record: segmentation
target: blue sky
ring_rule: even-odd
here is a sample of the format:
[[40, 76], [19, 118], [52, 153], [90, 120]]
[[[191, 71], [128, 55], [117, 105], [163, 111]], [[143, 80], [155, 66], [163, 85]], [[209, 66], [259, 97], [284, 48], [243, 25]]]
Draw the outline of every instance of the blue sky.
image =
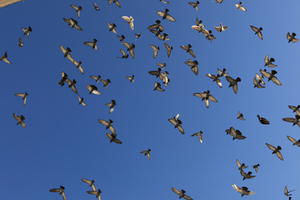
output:
[[[240, 199], [240, 195], [232, 189], [231, 184], [248, 187], [257, 193], [250, 199], [283, 199], [283, 186], [299, 190], [299, 150], [286, 139], [287, 134], [299, 140], [299, 127], [283, 122], [280, 118], [294, 116], [286, 105], [299, 105], [299, 55], [299, 44], [288, 44], [285, 36], [287, 32], [299, 33], [300, 3], [294, 0], [288, 2], [267, 0], [263, 1], [255, 0], [243, 2], [249, 11], [243, 13], [234, 7], [235, 2], [224, 0], [224, 4], [217, 4], [212, 0], [202, 0], [198, 13], [184, 1], [172, 1], [168, 6], [157, 1], [120, 0], [122, 8], [110, 5], [105, 1], [96, 1], [101, 8], [100, 12], [93, 11], [92, 1], [45, 1], [31, 0], [0, 9], [2, 24], [0, 53], [7, 51], [13, 64], [0, 63], [1, 113], [0, 121], [1, 195], [6, 200], [22, 198], [36, 200], [42, 198], [47, 200], [60, 199], [58, 195], [47, 192], [51, 188], [64, 185], [68, 199], [95, 199], [84, 192], [90, 188], [79, 180], [85, 178], [96, 179], [96, 184], [103, 192], [103, 199], [178, 199], [170, 187], [184, 188], [193, 199]], [[145, 28], [158, 18], [155, 11], [166, 9], [177, 19], [176, 23], [162, 21], [171, 40], [167, 42], [175, 48], [168, 59], [162, 42], [156, 38]], [[254, 75], [262, 68], [265, 54], [276, 59], [278, 77], [284, 85], [279, 87], [270, 82], [265, 89], [254, 89], [252, 82]], [[224, 87], [220, 88], [204, 75], [216, 72], [216, 68], [227, 68], [229, 75], [242, 78], [238, 94], [234, 94], [226, 81], [222, 79]], [[156, 69], [156, 62], [166, 62], [171, 81], [164, 93], [153, 92], [154, 77], [149, 75], [148, 71]], [[126, 41], [136, 44], [136, 59], [116, 59], [122, 46], [115, 34], [108, 31], [106, 23], [116, 23], [118, 32], [126, 36]], [[211, 42], [190, 28], [197, 16], [210, 29], [221, 23], [230, 27], [227, 31], [220, 33], [213, 32], [217, 39]], [[77, 88], [86, 101], [87, 107], [80, 106], [76, 96], [66, 86], [61, 88], [58, 84], [62, 70], [77, 81]], [[256, 178], [243, 181], [235, 164], [236, 158], [251, 166], [260, 162], [261, 168]], [[192, 43], [199, 65], [200, 74], [196, 77], [183, 62], [191, 58], [178, 46]], [[99, 96], [89, 95], [85, 87], [95, 82], [88, 76], [98, 74], [112, 82], [108, 88], [98, 87], [103, 94]], [[100, 119], [112, 119], [122, 145], [110, 144], [105, 135], [106, 129], [96, 121]], [[86, 73], [82, 76], [73, 65], [65, 59], [59, 49], [60, 44], [72, 48], [75, 59], [82, 60]], [[80, 4], [83, 8], [79, 22], [83, 29], [82, 33], [70, 28], [61, 18], [77, 17], [70, 4]], [[220, 101], [211, 105], [209, 109], [205, 108], [203, 102], [191, 94], [208, 90]], [[248, 139], [234, 142], [224, 131], [231, 126], [241, 130]], [[182, 135], [166, 120], [179, 112], [186, 134]], [[265, 142], [281, 146], [285, 160], [281, 161], [265, 146]], [[24, 48], [17, 47], [18, 38], [22, 36], [22, 28], [30, 25], [33, 31], [29, 38], [24, 38]], [[23, 114], [26, 118], [27, 128], [20, 128], [12, 117], [12, 113]], [[259, 40], [250, 29], [248, 25], [263, 26], [264, 41]], [[131, 31], [128, 25], [120, 18], [124, 15], [133, 16], [135, 20], [135, 31]], [[94, 38], [98, 39], [99, 50], [95, 51], [81, 44]], [[29, 92], [28, 104], [24, 106], [14, 93]], [[115, 111], [109, 115], [106, 105], [112, 98], [118, 102]], [[200, 143], [189, 134], [204, 130], [204, 144]], [[159, 45], [161, 49], [157, 58], [153, 59], [150, 44]], [[148, 148], [152, 148], [152, 158], [148, 160], [138, 152]], [[259, 124], [257, 113], [271, 121], [269, 127]], [[235, 120], [238, 111], [244, 113], [246, 121]], [[136, 80], [132, 85], [124, 76], [135, 74]], [[142, 33], [141, 39], [135, 39], [133, 33]], [[294, 195], [295, 200], [299, 197], [298, 190]]]

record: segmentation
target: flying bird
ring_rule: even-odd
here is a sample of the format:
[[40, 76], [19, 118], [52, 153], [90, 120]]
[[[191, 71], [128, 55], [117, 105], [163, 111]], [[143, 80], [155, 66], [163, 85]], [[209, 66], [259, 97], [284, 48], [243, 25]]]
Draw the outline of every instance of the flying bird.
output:
[[203, 143], [203, 133], [204, 135], [203, 131], [198, 131], [200, 132], [197, 132], [191, 135], [193, 137], [198, 137], [200, 143]]
[[111, 144], [113, 142], [117, 144], [122, 144], [122, 141], [117, 138], [117, 134], [115, 133], [106, 133], [106, 135], [110, 141]]
[[63, 18], [63, 19], [70, 27], [80, 31], [84, 30], [80, 27], [82, 26], [79, 26], [78, 21], [72, 18]]
[[166, 48], [167, 52], [167, 57], [170, 57], [171, 55], [171, 53], [173, 49], [174, 48], [167, 43], [164, 43], [164, 47]]
[[174, 125], [174, 127], [178, 129], [181, 134], [184, 134], [185, 133], [183, 128], [182, 126], [182, 122], [179, 118], [179, 114], [178, 113], [175, 117], [171, 118], [168, 119], [169, 122], [173, 125]]
[[60, 196], [64, 199], [62, 200], [67, 200], [65, 192], [65, 187], [63, 186], [58, 187], [60, 188], [54, 188], [49, 190], [50, 192], [54, 192], [60, 194], [58, 195], [62, 195]]
[[216, 26], [214, 27], [217, 32], [222, 32], [228, 29], [228, 26], [225, 26], [221, 24], [218, 26]]
[[122, 19], [126, 21], [129, 25], [132, 31], [133, 29], [134, 31], [134, 18], [131, 16], [127, 17], [129, 16], [122, 16]]
[[255, 194], [255, 192], [251, 191], [246, 187], [240, 187], [235, 184], [232, 185], [233, 189], [240, 193], [242, 197], [246, 195], [246, 196]]
[[257, 164], [253, 165], [253, 169], [257, 172], [255, 173], [258, 173], [260, 166], [260, 164]]
[[98, 43], [97, 39], [93, 39], [92, 41], [87, 41], [83, 43], [83, 44], [87, 46], [92, 47], [92, 49], [97, 50], [98, 49], [97, 45], [97, 41]]
[[236, 163], [236, 164], [239, 170], [242, 170], [248, 168], [248, 167], [245, 163], [241, 163], [237, 158]]
[[176, 20], [174, 17], [169, 14], [169, 9], [165, 9], [164, 11], [159, 11], [155, 12], [160, 16], [163, 18], [161, 19], [166, 19], [171, 22], [175, 22]]
[[188, 2], [189, 5], [196, 9], [197, 12], [199, 10], [199, 6], [200, 2], [198, 1], [194, 1], [196, 2]]
[[299, 41], [298, 37], [297, 39], [296, 36], [297, 34], [293, 32], [293, 33], [288, 32], [286, 36], [289, 44], [290, 42], [295, 43]]
[[153, 58], [156, 58], [158, 55], [158, 53], [160, 49], [160, 47], [153, 44], [151, 44], [150, 47], [152, 48], [153, 52]]
[[146, 149], [148, 150], [144, 150], [139, 153], [146, 155], [144, 156], [147, 156], [147, 159], [150, 160], [150, 154], [152, 150], [150, 149]]
[[280, 80], [275, 76], [277, 73], [277, 71], [275, 70], [271, 70], [271, 72], [267, 72], [267, 70], [266, 69], [262, 70], [261, 68], [260, 72], [262, 75], [262, 76], [267, 78], [269, 82], [271, 80], [272, 82], [279, 86], [283, 85], [282, 84]]
[[288, 109], [289, 108], [294, 112], [292, 113], [297, 113], [295, 114], [300, 115], [300, 105], [294, 106], [292, 105], [288, 105]]
[[246, 173], [242, 168], [240, 171], [241, 176], [242, 174], [243, 180], [255, 178], [257, 176], [252, 175], [252, 172], [250, 171]]
[[256, 35], [262, 40], [263, 40], [263, 36], [262, 32], [263, 28], [261, 27], [258, 28], [258, 27], [251, 25], [250, 24], [250, 28], [253, 29], [251, 30], [255, 32], [255, 36]]
[[259, 115], [257, 115], [257, 117], [260, 123], [264, 125], [269, 125], [270, 124], [269, 120], [265, 119], [267, 118], [262, 117]]
[[130, 76], [125, 77], [132, 83], [135, 81], [135, 75], [132, 75]]
[[111, 100], [111, 102], [105, 104], [109, 109], [109, 113], [112, 113], [114, 110], [116, 105], [116, 101], [115, 100]]
[[189, 59], [190, 60], [185, 61], [185, 64], [191, 68], [192, 72], [196, 75], [200, 74], [199, 73], [199, 69], [198, 62], [197, 60], [193, 60]]
[[120, 4], [119, 0], [108, 0], [109, 4], [114, 4], [118, 7], [121, 8], [121, 4]]
[[278, 66], [272, 62], [275, 62], [275, 59], [271, 57], [271, 59], [269, 56], [265, 56], [264, 61], [264, 66], [267, 66], [273, 68]]
[[135, 56], [135, 51], [134, 53], [135, 45], [136, 44], [126, 42], [122, 42], [122, 43], [127, 49], [127, 50], [132, 58], [136, 57]]
[[296, 191], [294, 190], [289, 190], [287, 186], [285, 186], [284, 189], [284, 195], [288, 197], [292, 196], [291, 192]]
[[20, 48], [24, 47], [24, 43], [22, 38], [20, 37], [18, 40], [18, 45]]
[[23, 102], [24, 106], [25, 105], [27, 101], [28, 93], [26, 92], [24, 93], [16, 93], [15, 96], [20, 97], [22, 98]]
[[87, 90], [89, 91], [89, 95], [90, 94], [100, 95], [101, 93], [95, 85], [87, 85]]
[[24, 122], [25, 118], [23, 115], [18, 115], [14, 113], [13, 112], [13, 116], [16, 121], [17, 121], [17, 125], [21, 125], [21, 127], [25, 128], [26, 127], [26, 123]]
[[0, 56], [0, 61], [2, 61], [8, 64], [11, 64], [11, 62], [8, 58], [8, 55], [6, 51], [1, 58]]
[[32, 31], [32, 27], [30, 26], [22, 28], [23, 33], [25, 36], [29, 36], [30, 35]]
[[231, 128], [225, 130], [226, 134], [228, 134], [234, 138], [231, 139], [235, 140], [236, 139], [241, 140], [246, 139], [246, 136], [242, 135], [242, 132], [239, 130], [232, 127], [229, 127]]
[[220, 75], [218, 74], [216, 75], [209, 73], [205, 75], [207, 76], [207, 77], [213, 80], [213, 82], [217, 82], [216, 83], [219, 88], [222, 88], [222, 83], [220, 79]]
[[229, 83], [229, 87], [232, 87], [234, 93], [237, 94], [238, 90], [238, 82], [241, 82], [241, 78], [239, 77], [238, 77], [235, 79], [228, 75], [227, 74], [226, 79]]
[[93, 7], [95, 11], [100, 11], [100, 8], [97, 3], [93, 3]]
[[293, 144], [294, 145], [295, 145], [299, 147], [300, 147], [300, 139], [298, 140], [297, 140], [294, 138], [290, 136], [287, 136], [288, 140], [292, 142]]
[[299, 128], [300, 126], [300, 116], [299, 115], [295, 115], [294, 119], [293, 117], [290, 117], [282, 118], [282, 120], [287, 122], [292, 123], [293, 126], [298, 125]]
[[188, 45], [181, 45], [180, 47], [185, 51], [190, 54], [193, 58], [196, 58], [196, 56], [192, 49], [192, 45], [190, 44], [186, 44]]
[[189, 196], [187, 195], [185, 190], [182, 189], [180, 190], [174, 187], [172, 187], [171, 190], [176, 194], [180, 197], [178, 198], [182, 198], [186, 200], [194, 200]]
[[104, 120], [98, 120], [98, 122], [106, 127], [106, 129], [109, 129], [112, 133], [116, 133], [116, 131], [114, 127], [112, 126], [113, 122], [110, 118], [108, 121]]
[[246, 12], [247, 11], [246, 7], [244, 7], [242, 2], [238, 2], [240, 3], [236, 3], [235, 6], [235, 7], [241, 11]]
[[282, 148], [279, 146], [276, 147], [270, 144], [266, 143], [265, 144], [272, 152], [272, 154], [276, 154], [277, 156], [280, 160], [284, 160], [283, 157], [282, 153], [280, 151]]
[[241, 120], [245, 120], [243, 113], [238, 112], [237, 117], [237, 119]]
[[257, 73], [253, 79], [253, 82], [254, 88], [265, 88], [265, 83], [262, 76], [258, 74]]
[[89, 185], [93, 191], [97, 191], [97, 189], [95, 185], [95, 181], [94, 180], [90, 180], [85, 178], [82, 178], [81, 181]]
[[114, 33], [117, 34], [117, 29], [116, 31], [117, 25], [113, 23], [110, 24], [109, 22], [108, 25], [109, 31]]
[[77, 17], [80, 17], [80, 15], [82, 8], [80, 5], [76, 5], [73, 4], [69, 6], [74, 9], [76, 13]]
[[80, 105], [84, 106], [88, 106], [87, 105], [84, 100], [84, 98], [83, 98], [79, 96], [78, 95], [78, 100]]
[[218, 102], [216, 98], [215, 97], [211, 95], [209, 90], [205, 91], [201, 93], [193, 93], [194, 96], [197, 97], [201, 98], [202, 101], [204, 101], [206, 107], [208, 108], [210, 104], [210, 101], [212, 101], [216, 103]]
[[159, 82], [155, 82], [154, 85], [154, 89], [152, 90], [156, 91], [163, 92], [166, 90], [162, 88], [160, 83]]

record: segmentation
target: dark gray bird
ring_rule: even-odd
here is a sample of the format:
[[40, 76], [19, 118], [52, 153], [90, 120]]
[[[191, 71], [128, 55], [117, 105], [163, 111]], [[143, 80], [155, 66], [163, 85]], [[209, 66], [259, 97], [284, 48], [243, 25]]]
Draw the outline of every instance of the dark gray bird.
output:
[[160, 20], [156, 20], [154, 24], [148, 26], [148, 30], [150, 31], [154, 30], [162, 32], [164, 31], [164, 27], [161, 25], [161, 21]]
[[90, 78], [94, 80], [95, 80], [96, 84], [97, 83], [101, 81], [101, 76], [99, 75], [91, 75]]
[[104, 79], [99, 80], [102, 82], [103, 86], [104, 87], [108, 87], [109, 86], [111, 82], [110, 79], [105, 79], [107, 80]]
[[279, 146], [276, 147], [270, 144], [266, 143], [265, 143], [268, 148], [272, 151], [272, 154], [276, 154], [277, 156], [280, 160], [284, 160], [283, 157], [282, 153], [280, 151], [282, 148]]
[[185, 190], [182, 189], [180, 190], [174, 187], [172, 187], [171, 190], [176, 194], [180, 197], [178, 198], [182, 198], [186, 200], [194, 200], [189, 196], [187, 195]]
[[64, 85], [67, 81], [68, 80], [68, 76], [65, 72], [61, 72], [61, 78], [59, 82], [57, 83], [61, 86], [65, 86]]
[[194, 96], [201, 98], [202, 101], [204, 101], [206, 107], [208, 108], [210, 104], [210, 101], [212, 101], [216, 103], [218, 102], [216, 98], [215, 97], [211, 95], [209, 90], [208, 90], [206, 91], [205, 91], [201, 93], [193, 93]]
[[253, 169], [257, 172], [255, 173], [258, 173], [260, 166], [260, 164], [257, 164], [253, 165]]
[[125, 77], [132, 83], [135, 81], [135, 75], [132, 75], [130, 76]]
[[173, 125], [174, 125], [174, 127], [178, 129], [181, 134], [184, 134], [185, 133], [183, 128], [182, 126], [182, 122], [179, 118], [179, 114], [178, 113], [175, 117], [171, 118], [168, 119], [169, 122]]

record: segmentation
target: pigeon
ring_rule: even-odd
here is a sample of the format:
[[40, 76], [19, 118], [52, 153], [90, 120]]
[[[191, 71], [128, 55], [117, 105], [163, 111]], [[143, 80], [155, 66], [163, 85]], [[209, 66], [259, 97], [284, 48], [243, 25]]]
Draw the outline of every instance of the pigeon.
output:
[[11, 62], [8, 58], [8, 55], [6, 51], [1, 58], [0, 56], [0, 61], [2, 61], [8, 64], [11, 64]]
[[68, 76], [65, 72], [61, 72], [61, 78], [59, 82], [57, 83], [61, 86], [64, 86], [64, 83], [67, 82], [68, 78]]
[[257, 117], [260, 123], [264, 125], [269, 125], [270, 123], [266, 118], [262, 117], [259, 115], [257, 115]]
[[84, 67], [82, 66], [82, 62], [81, 61], [77, 61], [71, 57], [70, 56], [70, 60], [75, 66], [79, 71], [81, 74], [84, 74]]
[[300, 126], [300, 116], [299, 115], [295, 115], [295, 118], [290, 117], [282, 118], [282, 120], [287, 122], [292, 123], [293, 126], [298, 125], [299, 128]]
[[110, 79], [105, 79], [107, 80], [104, 79], [99, 80], [102, 82], [103, 86], [104, 87], [110, 86], [108, 85], [111, 83]]
[[117, 34], [117, 32], [116, 28], [117, 28], [116, 24], [112, 23], [113, 24], [108, 23], [108, 25], [109, 31], [114, 33]]
[[92, 49], [97, 50], [98, 49], [97, 44], [97, 39], [93, 39], [92, 41], [87, 41], [83, 43], [84, 45], [92, 47]]
[[200, 131], [198, 132], [197, 132], [191, 135], [193, 137], [197, 136], [199, 140], [200, 143], [203, 143], [203, 134], [205, 134], [201, 131]]
[[241, 163], [237, 158], [236, 162], [236, 166], [237, 165], [239, 170], [242, 170], [248, 168], [248, 167], [245, 163]]
[[79, 26], [78, 21], [72, 18], [63, 18], [63, 19], [70, 27], [80, 31], [84, 30], [80, 27], [82, 26]]
[[82, 8], [80, 5], [76, 5], [72, 4], [71, 6], [70, 4], [71, 8], [73, 8], [75, 10], [77, 17], [80, 17], [80, 15]]
[[135, 33], [134, 35], [136, 39], [139, 39], [141, 36], [141, 34], [139, 33]]
[[253, 169], [257, 172], [255, 173], [258, 173], [260, 166], [260, 164], [257, 164], [253, 165]]
[[154, 85], [154, 89], [152, 90], [156, 91], [163, 92], [166, 90], [162, 88], [160, 83], [159, 82], [155, 82]]
[[271, 150], [272, 150], [272, 154], [276, 154], [277, 156], [280, 160], [284, 160], [283, 157], [282, 153], [280, 151], [282, 148], [279, 146], [276, 147], [270, 144], [266, 143], [265, 143], [267, 147]]
[[166, 48], [167, 52], [167, 57], [170, 57], [171, 55], [171, 53], [173, 49], [174, 48], [167, 43], [164, 43], [164, 47]]
[[25, 105], [27, 101], [28, 93], [26, 92], [24, 93], [16, 93], [15, 96], [20, 97], [22, 98], [23, 102], [24, 106]]
[[288, 32], [286, 36], [289, 44], [290, 42], [295, 43], [299, 41], [298, 37], [297, 39], [296, 36], [297, 34], [293, 32], [293, 33]]
[[121, 57], [117, 57], [120, 58], [127, 59], [129, 56], [123, 49], [120, 49], [120, 52], [122, 56]]
[[62, 52], [65, 58], [68, 58], [70, 60], [72, 58], [70, 53], [73, 51], [68, 47], [66, 49], [65, 47], [61, 45], [60, 48], [60, 49]]
[[21, 127], [25, 128], [26, 127], [26, 123], [24, 122], [25, 118], [23, 115], [18, 115], [14, 113], [13, 112], [13, 116], [16, 121], [17, 119], [17, 125], [21, 125]]
[[225, 72], [227, 71], [226, 68], [220, 69], [218, 67], [217, 72], [220, 77], [226, 77], [229, 75]]
[[18, 41], [18, 45], [20, 48], [24, 47], [24, 43], [22, 38], [19, 38]]
[[93, 7], [95, 11], [100, 11], [100, 8], [97, 3], [93, 3]]
[[191, 197], [187, 195], [185, 190], [181, 189], [181, 190], [176, 189], [178, 188], [172, 187], [171, 189], [173, 192], [179, 196], [179, 198], [182, 198], [186, 200], [193, 200]]
[[156, 58], [158, 55], [159, 50], [160, 50], [159, 46], [157, 46], [153, 44], [151, 44], [150, 47], [152, 48], [153, 52], [153, 58]]
[[188, 2], [189, 5], [196, 9], [197, 12], [199, 10], [199, 6], [200, 2], [198, 1], [194, 1], [196, 2]]
[[263, 79], [263, 77], [258, 74], [257, 73], [253, 79], [253, 82], [254, 88], [265, 88], [265, 83]]
[[243, 170], [242, 168], [240, 171], [241, 176], [242, 174], [243, 180], [255, 178], [257, 176], [252, 175], [252, 172], [250, 171], [247, 173], [244, 171]]
[[240, 140], [247, 139], [245, 138], [247, 137], [242, 135], [241, 131], [237, 130], [239, 129], [233, 129], [235, 128], [231, 127], [230, 128], [225, 130], [226, 134], [228, 134], [232, 136], [233, 138], [231, 139], [235, 140], [236, 139]]
[[117, 134], [115, 133], [106, 133], [106, 135], [110, 141], [111, 144], [113, 142], [117, 144], [122, 144], [122, 141], [117, 138]]
[[80, 105], [84, 106], [88, 106], [87, 105], [84, 101], [84, 98], [83, 98], [79, 96], [78, 95], [78, 100]]
[[102, 200], [102, 195], [101, 197], [102, 191], [99, 189], [95, 191], [94, 190], [92, 191], [87, 191], [88, 194], [95, 195], [95, 196], [98, 200]]
[[124, 35], [117, 35], [117, 37], [118, 37], [120, 42], [124, 41], [126, 38]]
[[295, 113], [298, 115], [300, 115], [300, 105], [295, 106], [291, 105], [288, 105], [288, 109], [289, 108], [294, 111], [292, 112]]
[[133, 43], [123, 42], [122, 43], [127, 49], [127, 50], [132, 58], [136, 57], [135, 56], [135, 51], [134, 53], [135, 45]]
[[194, 58], [196, 58], [196, 56], [192, 49], [192, 45], [190, 44], [186, 44], [188, 45], [181, 45], [180, 47], [188, 53]]
[[129, 25], [132, 31], [133, 29], [134, 31], [134, 18], [131, 16], [127, 17], [129, 16], [122, 16], [122, 19], [126, 21]]
[[200, 74], [199, 73], [199, 69], [198, 62], [197, 60], [193, 60], [189, 59], [190, 60], [185, 61], [185, 64], [191, 68], [192, 72], [196, 75]]
[[233, 89], [233, 91], [236, 95], [238, 91], [238, 82], [241, 82], [241, 78], [239, 77], [238, 77], [235, 79], [228, 75], [227, 77], [226, 75], [226, 79], [229, 83], [229, 87], [232, 87]]
[[264, 66], [267, 66], [273, 68], [278, 66], [272, 62], [275, 62], [275, 59], [271, 57], [271, 59], [269, 56], [265, 56], [264, 61]]
[[164, 27], [161, 25], [161, 21], [160, 20], [156, 20], [154, 24], [150, 25], [147, 27], [149, 31], [154, 30], [162, 32], [164, 31]]
[[91, 75], [90, 78], [94, 80], [95, 80], [96, 84], [97, 83], [101, 81], [101, 76], [99, 75]]
[[298, 140], [297, 140], [294, 138], [290, 136], [287, 136], [288, 140], [292, 142], [293, 144], [294, 145], [295, 145], [299, 147], [300, 147], [300, 139]]
[[93, 191], [97, 191], [97, 189], [94, 183], [96, 182], [94, 180], [90, 180], [85, 178], [82, 178], [81, 181], [89, 185]]
[[135, 75], [132, 75], [130, 76], [125, 77], [132, 83], [135, 81]]
[[121, 4], [120, 4], [119, 0], [108, 0], [109, 4], [114, 4], [118, 7], [121, 8]]
[[225, 26], [221, 24], [218, 26], [216, 26], [214, 27], [217, 32], [222, 32], [228, 29], [228, 26]]
[[263, 40], [263, 36], [262, 32], [263, 28], [261, 27], [259, 27], [259, 28], [252, 25], [250, 25], [250, 28], [253, 29], [251, 30], [255, 32], [255, 36], [256, 35], [262, 40]]
[[205, 35], [206, 39], [211, 41], [216, 39], [217, 38], [213, 35], [211, 30], [207, 30], [209, 31], [204, 31], [203, 34]]
[[237, 117], [237, 119], [241, 120], [245, 120], [243, 113], [238, 112]]
[[166, 19], [171, 22], [175, 22], [176, 20], [174, 17], [169, 14], [169, 9], [165, 9], [164, 11], [159, 11], [155, 12], [158, 13], [156, 14], [162, 17], [162, 19]]
[[116, 133], [116, 131], [114, 127], [112, 125], [113, 122], [110, 118], [108, 121], [104, 120], [98, 120], [98, 122], [106, 127], [106, 129], [109, 129], [112, 133]]
[[116, 101], [115, 100], [111, 100], [111, 102], [109, 103], [104, 104], [108, 107], [109, 107], [109, 113], [112, 113], [114, 110], [116, 105]]
[[217, 82], [216, 83], [219, 88], [222, 88], [222, 83], [220, 79], [219, 80], [220, 76], [221, 75], [216, 75], [208, 73], [209, 74], [206, 74], [207, 77], [213, 80], [213, 82]]
[[179, 114], [178, 113], [175, 117], [171, 118], [168, 119], [169, 122], [173, 125], [174, 125], [174, 127], [178, 129], [181, 134], [184, 134], [185, 133], [183, 128], [182, 127], [182, 122], [179, 118]]
[[63, 199], [63, 200], [67, 200], [65, 192], [65, 187], [63, 186], [58, 187], [60, 188], [55, 188], [48, 190], [51, 192], [59, 193], [59, 195], [61, 195]]
[[74, 78], [73, 80], [67, 79], [66, 81], [68, 85], [69, 89], [70, 87], [72, 91], [76, 94], [78, 94], [78, 89], [77, 91], [76, 84], [77, 82]]
[[246, 187], [240, 187], [235, 184], [232, 185], [232, 186], [234, 189], [235, 190], [240, 193], [242, 197], [245, 195], [252, 195], [256, 193], [252, 191], [251, 191]]
[[89, 95], [90, 94], [100, 95], [101, 93], [95, 85], [89, 85], [88, 84], [87, 89], [89, 91]]
[[152, 150], [150, 149], [146, 149], [148, 150], [144, 150], [139, 153], [146, 155], [144, 156], [147, 156], [147, 159], [150, 160], [150, 154]]
[[292, 196], [291, 192], [296, 191], [294, 190], [288, 190], [288, 188], [286, 185], [284, 188], [284, 195], [288, 197]]
[[31, 34], [32, 30], [31, 26], [27, 26], [29, 27], [22, 28], [23, 33], [25, 36], [29, 36]]
[[243, 4], [244, 3], [240, 2], [236, 4], [235, 3], [235, 7], [241, 11], [246, 12], [247, 10], [243, 5]]
[[206, 107], [208, 108], [210, 103], [210, 101], [212, 101], [216, 103], [218, 102], [216, 98], [215, 97], [211, 95], [209, 90], [205, 91], [201, 93], [193, 93], [194, 96], [197, 97], [201, 98], [202, 101], [204, 101]]

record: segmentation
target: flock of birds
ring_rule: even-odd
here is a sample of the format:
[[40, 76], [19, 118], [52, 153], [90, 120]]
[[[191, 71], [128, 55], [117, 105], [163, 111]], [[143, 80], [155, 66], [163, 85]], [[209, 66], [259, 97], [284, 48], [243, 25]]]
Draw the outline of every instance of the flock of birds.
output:
[[[171, 13], [170, 9], [164, 9], [156, 12], [158, 19], [147, 27], [148, 31], [154, 35], [159, 40], [164, 41], [163, 45], [166, 51], [167, 57], [171, 57], [173, 48], [167, 41], [170, 40], [169, 34], [165, 32], [165, 26], [162, 22], [176, 22], [176, 18]], [[273, 69], [277, 67], [274, 57], [265, 56], [264, 61], [264, 66], [271, 69], [270, 71], [266, 69], [261, 69], [255, 75], [253, 79], [253, 88], [265, 88], [267, 82], [271, 81], [278, 86], [283, 85], [277, 76], [277, 71]], [[206, 73], [207, 77], [217, 84], [219, 88], [223, 88], [223, 81], [226, 80], [236, 95], [238, 92], [238, 84], [243, 80], [239, 77], [234, 77], [228, 74], [227, 69], [217, 69], [217, 74]], [[170, 81], [169, 76], [169, 72], [165, 70], [167, 63], [157, 63], [157, 69], [147, 72], [158, 80], [154, 82], [153, 91], [164, 92]], [[126, 42], [126, 35], [118, 35], [117, 25], [114, 23], [107, 23], [108, 30], [117, 36], [124, 48], [120, 50], [120, 59], [135, 58], [135, 43]], [[58, 83], [62, 87], [66, 85], [75, 93], [81, 106], [87, 106], [85, 99], [80, 95], [76, 86], [77, 82], [76, 79], [72, 78], [65, 72], [61, 72], [60, 79]], [[179, 47], [190, 56], [193, 57], [184, 62], [190, 69], [194, 75], [199, 75], [199, 68], [196, 54], [191, 44], [184, 44]], [[103, 87], [107, 87], [111, 84], [111, 80], [98, 75], [90, 75], [89, 78], [96, 82], [85, 87], [90, 94], [97, 95], [101, 95], [101, 92], [96, 84], [101, 82]], [[72, 48], [61, 45], [59, 48], [64, 58], [71, 62], [80, 73], [84, 75], [85, 71], [82, 61], [76, 59], [72, 54]], [[100, 119], [97, 121], [109, 131], [106, 135], [109, 141], [118, 144], [122, 144], [122, 142], [118, 137], [116, 130], [111, 119], [106, 120]], [[208, 29], [201, 20], [196, 19], [195, 24], [190, 27], [202, 36], [211, 41], [217, 39], [212, 30]], [[70, 27], [78, 31], [84, 31], [78, 20], [83, 9], [80, 5], [71, 5], [78, 19], [71, 18], [63, 18], [63, 22]], [[292, 110], [294, 117], [286, 117], [281, 119], [284, 121], [300, 127], [300, 105], [294, 106], [289, 104], [288, 108]], [[218, 101], [208, 89], [207, 91], [193, 93], [193, 96], [200, 98], [204, 103], [205, 107], [209, 107], [211, 102], [217, 103]], [[249, 167], [245, 164], [236, 159], [236, 164], [243, 180], [255, 178], [252, 171], [244, 171]], [[93, 195], [100, 200], [102, 191], [95, 186], [95, 181], [83, 178], [82, 182], [86, 183], [90, 188], [87, 193]], [[231, 136], [233, 140], [243, 140], [247, 138], [241, 131], [232, 127], [225, 130], [227, 135]], [[183, 123], [180, 119], [180, 115], [178, 114], [167, 121], [178, 130], [181, 134], [185, 134]], [[281, 152], [282, 147], [266, 143], [266, 147], [281, 160], [285, 160]], [[233, 183], [232, 187], [242, 196], [256, 194], [245, 186], [239, 186]], [[25, 38], [20, 37], [17, 44], [21, 49], [24, 45], [24, 39], [28, 39], [33, 30], [30, 26], [22, 29]], [[188, 200], [192, 200], [185, 190], [172, 187], [171, 190], [181, 198]], [[263, 28], [250, 25], [250, 30], [261, 40], [263, 40]], [[13, 113], [13, 117], [21, 127], [26, 128], [25, 116]], [[121, 19], [128, 23], [130, 30], [135, 31], [134, 20], [133, 16], [122, 16]], [[58, 188], [50, 189], [50, 192], [58, 193], [62, 196], [63, 200], [67, 200], [63, 185]], [[286, 38], [288, 43], [294, 43], [298, 42], [297, 34], [288, 32]], [[95, 50], [99, 49], [95, 38], [90, 41], [85, 41], [83, 44]], [[156, 58], [161, 50], [159, 46], [154, 44], [149, 45], [153, 52], [152, 57]], [[114, 112], [116, 105], [116, 100], [113, 99], [105, 105], [108, 107], [110, 113]], [[0, 60], [8, 64], [13, 64], [6, 51], [0, 58]], [[27, 104], [28, 92], [14, 94], [22, 99], [23, 104]], [[270, 121], [264, 117], [257, 115], [258, 122], [263, 125], [270, 125]], [[286, 137], [294, 146], [300, 147], [300, 139], [296, 139], [291, 136]], [[242, 2], [237, 2], [234, 7], [243, 12], [247, 12], [247, 9]], [[229, 27], [222, 24], [214, 27], [215, 31], [220, 32], [226, 31]], [[203, 143], [203, 130], [190, 135], [198, 138], [200, 143]], [[149, 160], [151, 156], [151, 149], [146, 149], [139, 152]], [[293, 190], [289, 190], [286, 185], [284, 188], [284, 195], [291, 199]], [[121, 8], [121, 2], [117, 0], [108, 0], [108, 3]], [[198, 10], [200, 1], [187, 2], [193, 8]], [[258, 173], [261, 165], [257, 163], [251, 167]], [[239, 120], [245, 120], [244, 114], [239, 112], [236, 117]], [[132, 84], [135, 79], [135, 75], [129, 75], [126, 77]], [[95, 11], [100, 11], [100, 6], [93, 2], [93, 7]], [[134, 33], [135, 38], [138, 39], [143, 35], [140, 33]], [[159, 0], [165, 4], [171, 3], [166, 0]], [[224, 0], [214, 0], [221, 5]]]

